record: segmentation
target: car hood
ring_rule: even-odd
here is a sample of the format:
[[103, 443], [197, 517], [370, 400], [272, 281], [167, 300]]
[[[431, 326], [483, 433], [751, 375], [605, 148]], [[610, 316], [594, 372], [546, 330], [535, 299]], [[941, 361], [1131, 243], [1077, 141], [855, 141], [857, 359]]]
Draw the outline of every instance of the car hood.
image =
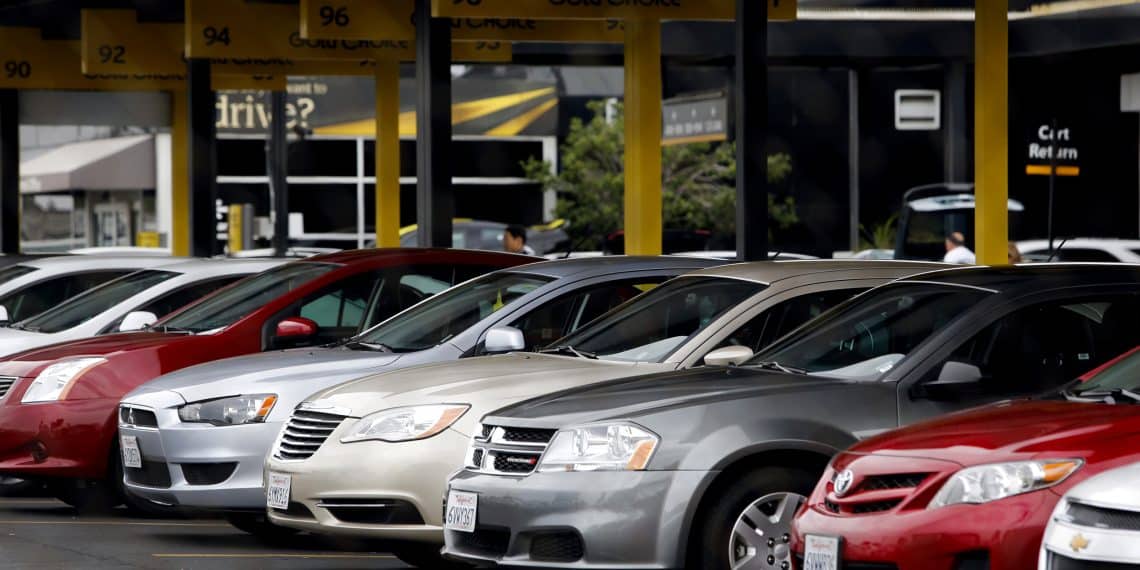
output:
[[52, 335], [10, 328], [0, 328], [0, 357], [12, 355], [22, 351], [52, 342]]
[[1115, 469], [1102, 473], [1079, 484], [1067, 493], [1067, 498], [1084, 503], [1109, 508], [1133, 511], [1140, 511], [1140, 487], [1136, 484], [1140, 477], [1140, 464], [1133, 464], [1128, 466]]
[[656, 410], [694, 405], [699, 403], [795, 392], [807, 395], [815, 391], [841, 387], [846, 383], [833, 379], [735, 367], [704, 367], [689, 370], [640, 376], [539, 397], [510, 408], [491, 414], [494, 423], [504, 425], [519, 425], [558, 428], [568, 425], [623, 418], [631, 418]]
[[353, 381], [311, 396], [308, 400], [350, 410], [355, 417], [397, 406], [430, 403], [467, 403], [478, 406], [477, 414], [542, 394], [638, 373], [643, 370], [660, 370], [663, 364], [625, 363], [537, 353], [514, 353], [505, 355], [472, 358], [382, 373]]
[[145, 384], [129, 394], [126, 398], [159, 391], [174, 391], [189, 402], [244, 393], [277, 392], [282, 389], [308, 390], [298, 397], [377, 371], [399, 359], [400, 354], [350, 350], [342, 348], [306, 348], [245, 355], [201, 364], [170, 373]]
[[996, 404], [944, 416], [885, 433], [857, 444], [850, 451], [854, 453], [869, 453], [948, 460], [964, 465], [1020, 460], [1041, 455], [1084, 457], [1107, 445], [1123, 445], [1124, 438], [1140, 437], [1140, 405], [1114, 405], [1046, 400], [1021, 400]]
[[126, 352], [149, 349], [181, 343], [195, 342], [196, 336], [172, 333], [140, 332], [142, 333], [120, 333], [58, 343], [25, 351], [0, 362], [0, 375], [11, 375], [22, 376], [33, 373], [40, 367], [59, 359], [87, 356], [110, 356]]

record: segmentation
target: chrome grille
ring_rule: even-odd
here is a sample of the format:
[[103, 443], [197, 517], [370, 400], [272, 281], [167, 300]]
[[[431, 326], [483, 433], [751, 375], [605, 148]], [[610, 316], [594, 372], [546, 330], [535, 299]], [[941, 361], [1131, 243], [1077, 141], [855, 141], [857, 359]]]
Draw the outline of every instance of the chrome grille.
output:
[[1072, 524], [1096, 528], [1135, 531], [1140, 531], [1140, 512], [1100, 507], [1080, 503], [1070, 502], [1064, 515]]
[[534, 471], [540, 458], [557, 431], [553, 429], [533, 428], [500, 427], [484, 425], [475, 436], [465, 462], [465, 467], [470, 470], [499, 475], [516, 476], [526, 476]]
[[17, 380], [17, 377], [0, 377], [0, 398], [4, 397], [8, 392]]
[[274, 455], [277, 459], [288, 460], [303, 460], [312, 456], [343, 421], [347, 416], [297, 409], [287, 423], [279, 439], [278, 445]]

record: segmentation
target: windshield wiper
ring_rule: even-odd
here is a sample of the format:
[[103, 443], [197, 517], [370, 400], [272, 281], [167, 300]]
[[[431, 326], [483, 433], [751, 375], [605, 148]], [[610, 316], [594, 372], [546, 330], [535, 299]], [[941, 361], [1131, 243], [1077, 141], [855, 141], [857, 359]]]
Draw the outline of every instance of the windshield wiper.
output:
[[764, 369], [775, 370], [789, 374], [804, 375], [808, 374], [807, 370], [783, 365], [776, 361], [760, 361], [749, 364], [753, 366]]
[[595, 353], [579, 350], [570, 345], [561, 345], [538, 350], [539, 353], [569, 354], [581, 358], [596, 360], [599, 358]]
[[[1140, 403], [1140, 394], [1124, 389], [1111, 389], [1113, 390], [1091, 391], [1083, 391], [1074, 393], [1066, 391], [1065, 395], [1069, 399], [1089, 401], [1097, 399], [1102, 399], [1105, 403], [1112, 404], [1118, 404], [1117, 400], [1122, 397], [1126, 398], [1136, 403]], [[1069, 398], [1070, 394], [1074, 398]]]
[[190, 334], [188, 335], [196, 334], [196, 331], [190, 329], [166, 325], [158, 326], [151, 325], [142, 330], [149, 332], [153, 332], [177, 334]]
[[351, 350], [365, 350], [390, 353], [394, 351], [387, 345], [380, 343], [372, 343], [356, 340], [351, 340], [343, 344], [344, 347]]

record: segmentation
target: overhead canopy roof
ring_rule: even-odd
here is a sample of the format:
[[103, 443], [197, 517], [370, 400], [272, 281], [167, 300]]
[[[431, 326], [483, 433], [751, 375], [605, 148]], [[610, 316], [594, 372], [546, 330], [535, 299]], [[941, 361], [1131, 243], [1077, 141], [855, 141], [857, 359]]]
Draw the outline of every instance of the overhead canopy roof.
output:
[[152, 135], [137, 135], [123, 137], [100, 139], [67, 144], [20, 163], [20, 189], [22, 193], [36, 193], [75, 189], [94, 190], [134, 190], [153, 189], [155, 185], [155, 147]]

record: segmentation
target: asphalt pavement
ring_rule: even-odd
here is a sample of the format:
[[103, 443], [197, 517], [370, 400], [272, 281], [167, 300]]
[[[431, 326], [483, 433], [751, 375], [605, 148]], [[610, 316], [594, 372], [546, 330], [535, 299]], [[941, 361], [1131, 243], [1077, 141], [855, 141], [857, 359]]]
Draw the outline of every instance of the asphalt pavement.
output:
[[105, 515], [81, 516], [73, 509], [51, 498], [0, 498], [0, 568], [41, 569], [67, 568], [114, 569], [191, 569], [234, 568], [301, 569], [408, 568], [388, 553], [373, 551], [375, 544], [335, 540], [306, 534], [298, 535], [281, 544], [264, 544], [218, 519], [156, 519], [132, 517], [122, 508]]

